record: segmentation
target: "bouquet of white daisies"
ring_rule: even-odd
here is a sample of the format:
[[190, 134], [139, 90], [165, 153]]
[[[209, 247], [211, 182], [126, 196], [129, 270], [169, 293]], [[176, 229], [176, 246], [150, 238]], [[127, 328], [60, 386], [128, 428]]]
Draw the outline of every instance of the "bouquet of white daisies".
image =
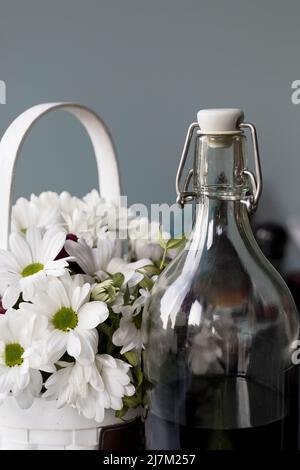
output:
[[[93, 418], [100, 423], [104, 418], [106, 409], [113, 409], [120, 418], [130, 409], [142, 405], [144, 384], [140, 363], [140, 356], [143, 344], [141, 330], [142, 312], [155, 279], [181, 244], [182, 240], [171, 239], [168, 233], [161, 233], [157, 223], [150, 223], [147, 219], [133, 217], [129, 210], [114, 205], [100, 198], [98, 192], [94, 190], [81, 199], [64, 192], [60, 195], [48, 191], [38, 196], [32, 195], [30, 200], [20, 198], [12, 209], [12, 224], [8, 251], [0, 249], [0, 403], [8, 396], [13, 395], [22, 409], [30, 407], [35, 397], [39, 396], [57, 401], [57, 407], [68, 405], [74, 407], [87, 418]], [[127, 258], [122, 257], [122, 247], [127, 244]]]

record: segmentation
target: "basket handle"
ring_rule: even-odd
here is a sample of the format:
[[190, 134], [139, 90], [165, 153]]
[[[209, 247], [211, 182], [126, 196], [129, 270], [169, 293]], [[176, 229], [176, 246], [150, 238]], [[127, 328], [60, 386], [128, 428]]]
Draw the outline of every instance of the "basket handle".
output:
[[6, 249], [8, 244], [8, 237], [10, 232], [12, 197], [12, 192], [14, 180], [15, 166], [17, 160], [24, 141], [31, 128], [41, 117], [53, 110], [62, 109], [69, 112], [75, 116], [84, 127], [92, 143], [97, 163], [98, 173], [99, 189], [102, 197], [112, 202], [119, 203], [121, 193], [118, 163], [114, 146], [110, 133], [105, 124], [99, 116], [90, 109], [81, 105], [70, 103], [45, 103], [31, 107], [17, 117], [9, 126], [3, 136], [0, 143], [0, 173], [1, 177], [0, 192], [0, 219], [1, 223], [0, 234], [0, 247]]

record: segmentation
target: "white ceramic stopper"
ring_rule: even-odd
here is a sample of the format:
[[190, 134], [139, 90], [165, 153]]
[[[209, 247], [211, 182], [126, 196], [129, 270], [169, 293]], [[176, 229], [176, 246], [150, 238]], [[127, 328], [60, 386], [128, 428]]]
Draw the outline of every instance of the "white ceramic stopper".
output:
[[242, 110], [237, 108], [218, 108], [216, 109], [202, 109], [197, 113], [197, 117], [201, 133], [208, 134], [234, 134], [239, 132], [238, 124], [244, 120], [244, 114]]

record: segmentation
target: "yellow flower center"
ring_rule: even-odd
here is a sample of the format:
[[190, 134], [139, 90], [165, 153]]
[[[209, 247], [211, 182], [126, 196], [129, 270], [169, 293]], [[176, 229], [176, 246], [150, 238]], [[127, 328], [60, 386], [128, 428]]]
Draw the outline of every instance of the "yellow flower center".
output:
[[4, 354], [5, 358], [5, 362], [8, 367], [13, 367], [17, 365], [19, 366], [23, 363], [23, 359], [22, 356], [24, 352], [24, 350], [20, 344], [18, 343], [10, 343], [5, 346], [5, 352]]
[[74, 310], [72, 308], [68, 307], [63, 307], [59, 310], [58, 310], [52, 318], [52, 322], [56, 330], [57, 329], [66, 332], [76, 327], [78, 323], [78, 316]]
[[44, 265], [40, 263], [32, 263], [25, 267], [21, 273], [22, 277], [27, 277], [35, 274], [44, 269]]

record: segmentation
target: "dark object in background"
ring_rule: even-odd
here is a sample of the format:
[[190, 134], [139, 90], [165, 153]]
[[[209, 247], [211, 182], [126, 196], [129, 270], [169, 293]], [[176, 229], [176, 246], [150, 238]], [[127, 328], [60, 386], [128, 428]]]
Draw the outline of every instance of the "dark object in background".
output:
[[264, 254], [274, 266], [283, 276], [291, 292], [297, 307], [298, 312], [300, 312], [300, 271], [296, 271], [284, 276], [283, 269], [283, 264], [288, 237], [286, 230], [281, 225], [274, 223], [262, 223], [254, 225], [254, 233], [258, 244]]
[[286, 244], [288, 239], [287, 233], [283, 226], [275, 223], [262, 223], [260, 224], [256, 224], [254, 228], [254, 234], [258, 244], [263, 253], [279, 272], [282, 273], [282, 266], [285, 253]]
[[99, 450], [122, 451], [138, 451], [144, 449], [144, 425], [140, 417], [135, 419], [127, 422], [125, 420], [123, 424], [117, 425], [107, 426], [101, 429], [100, 433]]
[[288, 275], [286, 281], [289, 288], [291, 292], [297, 307], [299, 313], [300, 311], [300, 271], [295, 271], [297, 272], [293, 272]]

